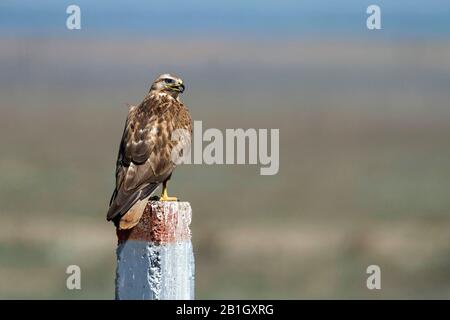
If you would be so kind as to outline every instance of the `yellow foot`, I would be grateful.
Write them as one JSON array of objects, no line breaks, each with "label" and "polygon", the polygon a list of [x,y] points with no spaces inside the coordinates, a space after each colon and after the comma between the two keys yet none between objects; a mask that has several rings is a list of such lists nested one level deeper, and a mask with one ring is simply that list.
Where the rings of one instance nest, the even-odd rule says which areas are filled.
[{"label": "yellow foot", "polygon": [[167,186],[167,182],[166,180],[163,184],[162,193],[160,197],[159,201],[177,201],[177,199],[176,197],[172,197],[168,196]]}]

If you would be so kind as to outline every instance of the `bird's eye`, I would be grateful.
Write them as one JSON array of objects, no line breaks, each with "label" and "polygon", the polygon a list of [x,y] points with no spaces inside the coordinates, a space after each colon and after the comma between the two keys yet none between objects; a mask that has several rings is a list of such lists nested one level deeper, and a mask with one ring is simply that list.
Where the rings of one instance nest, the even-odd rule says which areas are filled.
[{"label": "bird's eye", "polygon": [[165,82],[171,84],[175,82],[173,79],[165,79]]}]

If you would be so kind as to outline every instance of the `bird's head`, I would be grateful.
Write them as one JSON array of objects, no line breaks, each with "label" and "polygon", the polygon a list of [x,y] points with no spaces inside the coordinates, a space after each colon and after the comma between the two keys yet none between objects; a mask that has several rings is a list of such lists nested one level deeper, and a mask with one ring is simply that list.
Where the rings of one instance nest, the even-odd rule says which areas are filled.
[{"label": "bird's head", "polygon": [[163,92],[169,94],[175,98],[177,98],[179,94],[183,92],[185,89],[185,87],[182,80],[179,78],[169,74],[162,74],[154,81],[150,89],[150,92],[154,91],[157,92]]}]

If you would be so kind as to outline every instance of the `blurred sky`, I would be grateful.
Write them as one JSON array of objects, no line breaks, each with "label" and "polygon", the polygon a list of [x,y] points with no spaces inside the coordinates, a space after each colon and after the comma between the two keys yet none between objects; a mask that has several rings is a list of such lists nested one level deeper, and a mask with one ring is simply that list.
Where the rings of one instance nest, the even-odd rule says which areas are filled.
[{"label": "blurred sky", "polygon": [[83,0],[71,1],[49,0],[35,1],[13,0],[3,0],[0,4],[0,36],[60,36],[68,32],[65,27],[67,5],[74,4],[80,5],[82,12],[82,31],[75,36],[96,36],[100,35],[114,37],[123,34],[128,36],[175,37],[247,36],[258,37],[301,37],[321,36],[360,37],[370,32],[365,28],[366,9],[371,3],[381,6],[383,30],[375,35],[385,39],[449,38],[450,34],[450,0],[398,0],[394,1],[384,0],[348,0],[344,1],[328,0],[316,1],[312,0],[298,1],[292,0],[270,1],[259,1],[255,0],[243,1],[234,0],[217,2],[204,0],[184,1],[180,0],[164,1],[109,1],[103,0],[97,1]]}]

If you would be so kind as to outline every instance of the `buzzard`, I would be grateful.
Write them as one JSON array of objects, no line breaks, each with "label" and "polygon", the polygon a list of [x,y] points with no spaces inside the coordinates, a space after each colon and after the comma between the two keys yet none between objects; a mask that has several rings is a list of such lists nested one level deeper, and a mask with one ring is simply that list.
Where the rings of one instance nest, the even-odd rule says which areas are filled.
[{"label": "buzzard", "polygon": [[[138,223],[142,215],[148,200],[154,190],[162,183],[163,187],[160,201],[176,201],[176,197],[168,197],[167,183],[170,178],[178,160],[183,156],[183,151],[189,147],[192,130],[192,121],[187,108],[180,100],[179,95],[186,89],[181,79],[169,74],[163,74],[154,81],[148,93],[142,102],[137,106],[130,106],[119,149],[116,166],[116,185],[110,201],[110,205],[107,215],[107,221],[113,220],[118,229],[130,229]],[[176,140],[173,134],[177,131],[183,133]]]}]

